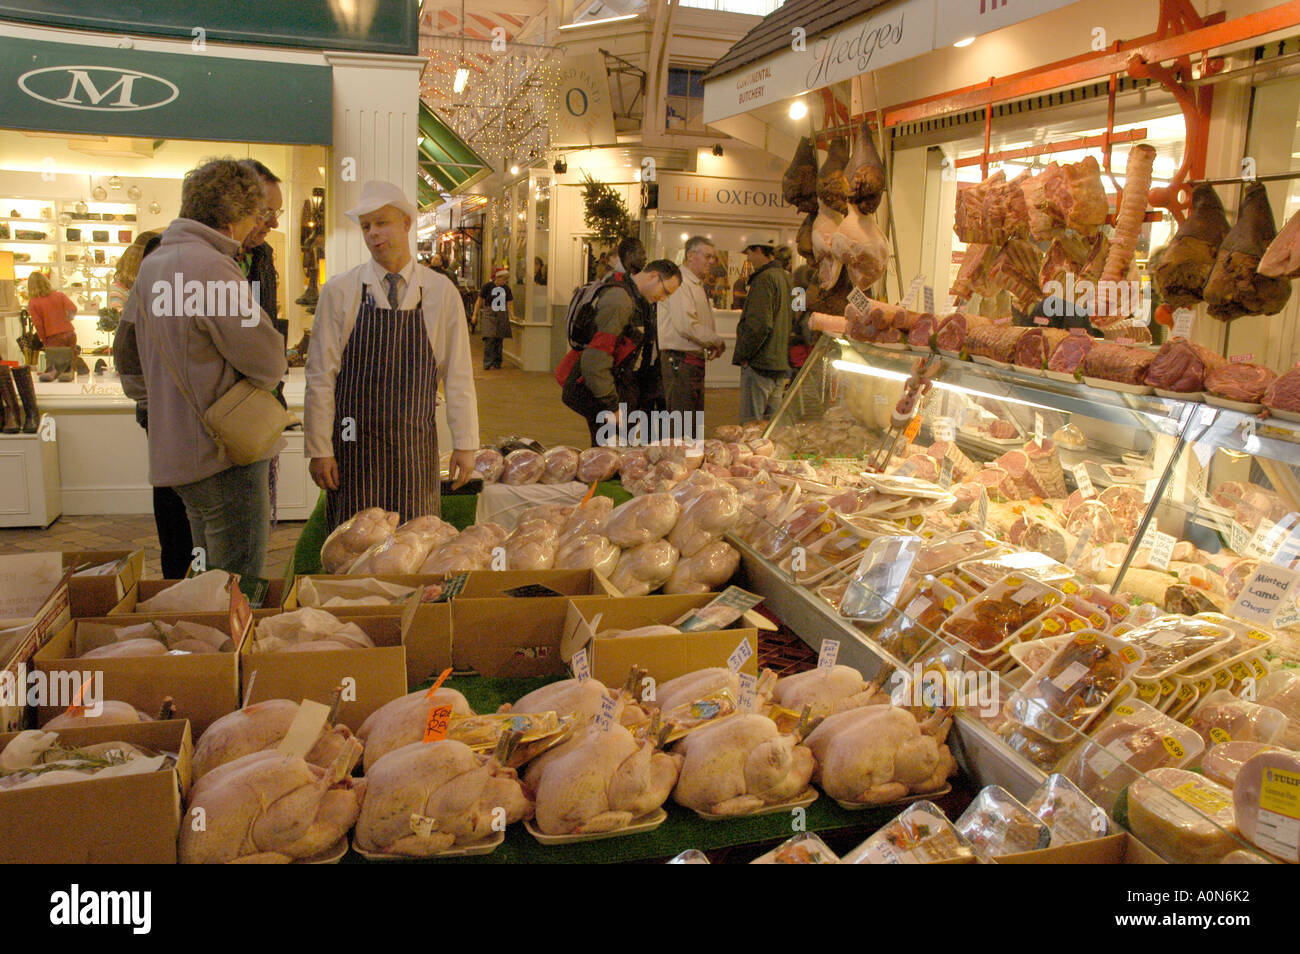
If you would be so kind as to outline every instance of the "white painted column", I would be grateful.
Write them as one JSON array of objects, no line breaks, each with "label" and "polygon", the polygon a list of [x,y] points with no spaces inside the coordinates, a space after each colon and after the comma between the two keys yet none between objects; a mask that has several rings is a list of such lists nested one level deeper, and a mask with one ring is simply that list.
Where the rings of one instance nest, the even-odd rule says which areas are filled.
[{"label": "white painted column", "polygon": [[[326,274],[328,278],[367,261],[369,257],[357,226],[343,215],[359,198],[362,183],[370,179],[387,180],[401,187],[413,203],[418,203],[417,176],[417,146],[420,72],[425,62],[422,57],[339,53],[325,53],[326,60],[333,69],[333,122],[334,136],[332,164],[327,170]],[[410,236],[412,254],[415,247],[415,227]]]}]

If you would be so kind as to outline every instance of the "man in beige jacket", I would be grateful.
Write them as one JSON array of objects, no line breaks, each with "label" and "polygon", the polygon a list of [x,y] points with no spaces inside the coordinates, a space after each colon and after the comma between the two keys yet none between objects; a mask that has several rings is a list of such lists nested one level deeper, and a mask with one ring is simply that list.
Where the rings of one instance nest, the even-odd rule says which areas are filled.
[{"label": "man in beige jacket", "polygon": [[725,352],[725,343],[716,331],[710,301],[701,281],[713,266],[716,257],[713,242],[702,236],[694,236],[686,242],[680,287],[658,306],[658,331],[666,409],[679,415],[684,424],[684,437],[703,437],[703,433],[696,433],[696,419],[704,411],[704,385],[706,361],[718,358]]}]

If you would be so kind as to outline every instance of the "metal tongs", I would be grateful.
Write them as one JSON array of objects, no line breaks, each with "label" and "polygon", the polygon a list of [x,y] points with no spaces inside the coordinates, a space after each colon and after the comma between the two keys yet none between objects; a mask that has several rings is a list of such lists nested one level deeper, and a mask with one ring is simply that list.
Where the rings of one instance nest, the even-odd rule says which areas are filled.
[{"label": "metal tongs", "polygon": [[938,356],[917,358],[913,363],[912,374],[906,379],[904,393],[896,405],[891,417],[891,428],[883,436],[879,445],[868,461],[865,469],[874,473],[882,473],[894,455],[897,445],[916,415],[921,397],[931,390],[934,378],[942,366],[942,359]]}]

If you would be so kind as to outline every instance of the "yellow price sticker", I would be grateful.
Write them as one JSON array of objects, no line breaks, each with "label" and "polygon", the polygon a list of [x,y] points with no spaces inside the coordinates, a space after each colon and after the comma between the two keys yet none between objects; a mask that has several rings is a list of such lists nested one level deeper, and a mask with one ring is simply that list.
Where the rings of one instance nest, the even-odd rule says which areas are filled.
[{"label": "yellow price sticker", "polygon": [[954,597],[948,596],[943,601],[942,605],[945,610],[952,611],[956,606],[956,601]]},{"label": "yellow price sticker", "polygon": [[1218,671],[1215,675],[1215,684],[1220,688],[1226,688],[1230,687],[1233,681],[1232,675],[1227,669]]},{"label": "yellow price sticker", "polygon": [[1042,629],[1047,632],[1055,634],[1061,629],[1060,625],[1054,618],[1048,618],[1042,622]]},{"label": "yellow price sticker", "polygon": [[1231,666],[1230,672],[1239,680],[1243,680],[1251,678],[1252,672],[1250,668],[1243,662],[1237,662]]},{"label": "yellow price sticker", "polygon": [[1251,659],[1250,662],[1251,666],[1258,677],[1262,678],[1268,675],[1269,671],[1268,666],[1261,659]]},{"label": "yellow price sticker", "polygon": [[1101,629],[1105,627],[1107,621],[1105,617],[1098,613],[1094,613],[1089,616],[1089,620],[1095,628]]},{"label": "yellow price sticker", "polygon": [[1171,736],[1166,735],[1162,739],[1163,748],[1175,759],[1183,759],[1186,754],[1184,747],[1176,739]]},{"label": "yellow price sticker", "polygon": [[1114,712],[1119,715],[1131,715],[1136,711],[1131,706],[1125,705],[1120,705],[1115,707]]},{"label": "yellow price sticker", "polygon": [[1111,611],[1116,620],[1123,620],[1129,613],[1129,608],[1123,604],[1116,604]]},{"label": "yellow price sticker", "polygon": [[1199,693],[1203,695],[1207,694],[1213,690],[1215,686],[1214,680],[1209,677],[1203,677],[1195,680],[1195,686]]},{"label": "yellow price sticker", "polygon": [[1247,634],[1247,638],[1255,641],[1264,642],[1269,641],[1271,637],[1269,635],[1258,630],[1250,630]]},{"label": "yellow price sticker", "polygon": [[1136,662],[1139,657],[1137,650],[1131,646],[1125,646],[1119,653],[1120,659],[1129,664]]},{"label": "yellow price sticker", "polygon": [[1191,685],[1183,684],[1178,691],[1178,698],[1183,701],[1187,701],[1195,697],[1196,693],[1195,689]]},{"label": "yellow price sticker", "polygon": [[1068,580],[1062,585],[1061,589],[1066,593],[1072,595],[1079,591],[1079,586],[1072,580]]},{"label": "yellow price sticker", "polygon": [[1225,743],[1231,741],[1231,736],[1227,731],[1219,727],[1214,727],[1209,730],[1209,735],[1212,741],[1218,744]]},{"label": "yellow price sticker", "polygon": [[1071,630],[1077,632],[1087,628],[1085,623],[1081,620],[1076,619],[1069,622]]},{"label": "yellow price sticker", "polygon": [[1138,689],[1139,697],[1144,700],[1155,700],[1159,695],[1159,688],[1157,684],[1147,683],[1140,683]]},{"label": "yellow price sticker", "polygon": [[1160,682],[1162,695],[1168,696],[1173,694],[1177,688],[1177,684],[1170,678],[1163,678]]},{"label": "yellow price sticker", "polygon": [[1207,814],[1213,815],[1232,807],[1232,800],[1224,797],[1211,789],[1203,783],[1197,781],[1185,783],[1172,789],[1171,793],[1185,803]]},{"label": "yellow price sticker", "polygon": [[1074,642],[1079,645],[1087,645],[1096,641],[1096,634],[1089,631],[1080,632],[1075,638]]}]

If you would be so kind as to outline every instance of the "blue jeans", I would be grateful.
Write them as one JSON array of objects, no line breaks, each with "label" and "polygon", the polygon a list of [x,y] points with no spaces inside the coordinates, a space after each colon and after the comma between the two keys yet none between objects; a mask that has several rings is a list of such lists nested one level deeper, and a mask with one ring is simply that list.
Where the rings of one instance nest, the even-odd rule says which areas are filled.
[{"label": "blue jeans", "polygon": [[739,414],[741,423],[762,419],[770,420],[776,413],[784,393],[785,376],[770,376],[746,366],[741,368],[740,377],[740,395]]},{"label": "blue jeans", "polygon": [[194,547],[205,548],[207,569],[218,569],[248,577],[261,577],[269,538],[270,524],[269,459],[242,466],[234,466],[197,482],[174,488],[185,504]]}]

